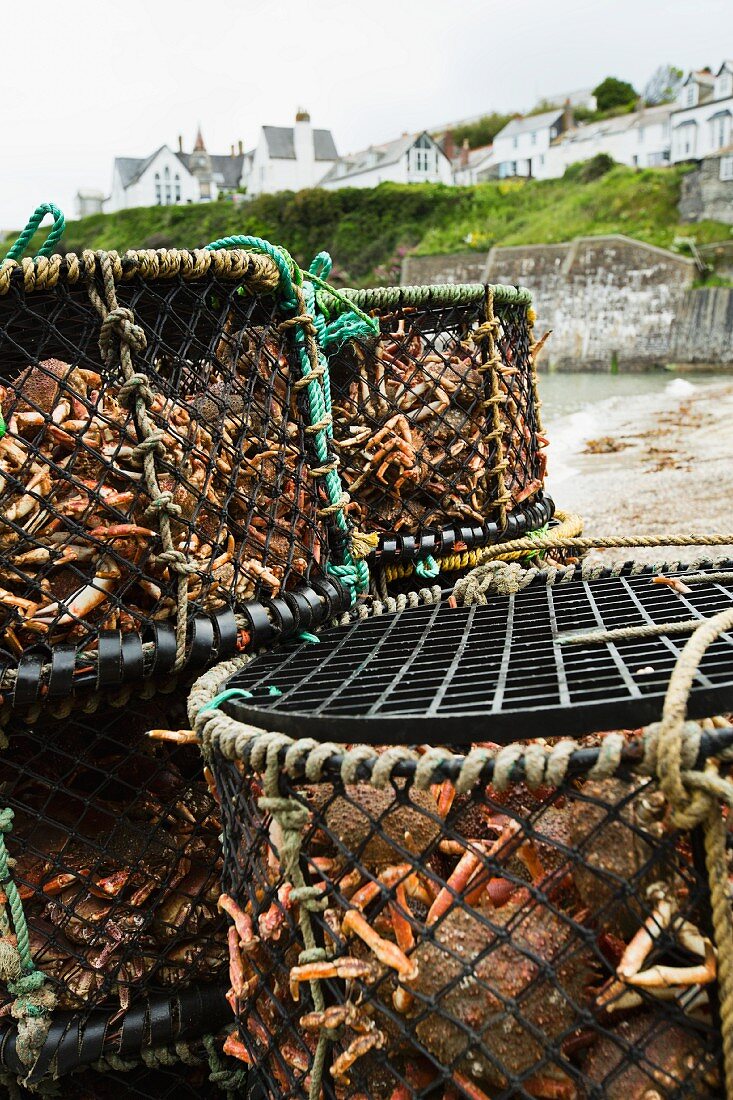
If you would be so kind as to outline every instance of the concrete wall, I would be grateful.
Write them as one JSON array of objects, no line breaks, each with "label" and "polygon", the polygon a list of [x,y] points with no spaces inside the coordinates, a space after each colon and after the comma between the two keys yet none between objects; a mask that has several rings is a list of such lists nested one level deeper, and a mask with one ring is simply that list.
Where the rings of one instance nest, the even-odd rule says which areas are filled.
[{"label": "concrete wall", "polygon": [[467,283],[481,281],[486,267],[486,253],[476,251],[467,251],[459,253],[431,256],[406,256],[402,263],[401,285],[418,285]]},{"label": "concrete wall", "polygon": [[671,337],[671,361],[678,363],[733,364],[733,289],[720,287],[693,288],[685,296],[681,307],[676,316]]},{"label": "concrete wall", "polygon": [[408,257],[403,266],[403,283],[479,281],[527,286],[532,292],[537,316],[536,333],[553,330],[541,363],[566,370],[606,370],[616,361],[621,369],[642,369],[676,363],[733,363],[733,291],[717,289],[692,290],[697,268],[691,259],[620,236],[580,238],[564,244],[492,248],[479,276],[474,252],[438,257]]},{"label": "concrete wall", "polygon": [[682,222],[695,222],[707,219],[719,221],[733,225],[733,180],[721,180],[721,156],[712,156],[704,159],[699,166],[682,178],[679,206],[680,215]]}]

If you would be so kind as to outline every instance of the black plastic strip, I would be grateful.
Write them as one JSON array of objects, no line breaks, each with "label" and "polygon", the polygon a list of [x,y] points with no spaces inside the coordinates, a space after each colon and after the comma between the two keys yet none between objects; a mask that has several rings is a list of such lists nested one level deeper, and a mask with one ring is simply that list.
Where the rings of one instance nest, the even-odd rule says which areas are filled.
[{"label": "black plastic strip", "polygon": [[456,542],[463,542],[469,550],[521,537],[528,531],[536,529],[549,522],[554,514],[554,503],[549,496],[542,494],[532,503],[508,513],[506,526],[502,531],[496,522],[488,521],[484,524],[451,524],[439,530],[422,532],[417,535],[399,535],[391,533],[381,535],[375,556],[379,562],[414,560],[435,553],[445,555],[451,552]]},{"label": "black plastic strip", "polygon": [[283,597],[291,608],[295,609],[298,619],[298,631],[307,630],[314,624],[313,619],[313,606],[305,597],[303,590],[298,590],[293,592],[287,593]]},{"label": "black plastic strip", "polygon": [[214,624],[217,634],[217,660],[224,660],[237,652],[238,630],[235,616],[229,608],[224,608],[217,611],[213,616]]},{"label": "black plastic strip", "polygon": [[241,606],[241,611],[249,625],[249,631],[251,638],[251,644],[255,647],[270,643],[277,638],[278,632],[276,627],[272,623],[263,604],[258,601],[249,601]]},{"label": "black plastic strip", "polygon": [[151,672],[157,675],[171,672],[175,665],[176,655],[176,643],[175,632],[172,626],[164,622],[153,622],[149,628],[153,635],[154,661]]},{"label": "black plastic strip", "polygon": [[122,636],[120,630],[104,631],[99,632],[98,644],[97,687],[116,686],[122,682]]},{"label": "black plastic strip", "polygon": [[191,632],[185,664],[186,670],[194,670],[202,668],[212,661],[216,653],[214,625],[210,618],[202,615],[197,615],[193,618]]},{"label": "black plastic strip", "polygon": [[122,665],[122,681],[126,682],[142,680],[144,673],[144,656],[141,635],[136,632],[130,632],[122,635],[121,651]]},{"label": "black plastic strip", "polygon": [[76,646],[68,643],[59,643],[51,648],[51,668],[48,685],[47,698],[54,699],[67,697],[72,693],[76,661]]},{"label": "black plastic strip", "polygon": [[20,658],[16,673],[16,681],[13,696],[13,705],[17,708],[29,707],[35,703],[38,697],[44,660],[47,656],[48,652],[45,647],[32,647],[25,651]]},{"label": "black plastic strip", "polygon": [[291,636],[297,632],[298,624],[298,619],[294,611],[282,597],[276,597],[268,603],[268,608],[276,620],[276,625],[281,638],[285,638]]}]

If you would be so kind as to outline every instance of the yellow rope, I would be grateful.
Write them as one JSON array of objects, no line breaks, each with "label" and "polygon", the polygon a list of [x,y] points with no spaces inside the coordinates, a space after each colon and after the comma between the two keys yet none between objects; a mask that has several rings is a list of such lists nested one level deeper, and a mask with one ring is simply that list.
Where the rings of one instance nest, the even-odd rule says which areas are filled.
[{"label": "yellow rope", "polygon": [[[484,547],[446,555],[435,559],[439,564],[441,572],[452,572],[476,566],[484,560],[488,549],[496,552],[491,554],[494,560],[508,561],[519,560],[527,556],[528,550],[501,553],[501,543],[494,547],[488,548]],[[572,538],[581,534],[583,529],[583,519],[578,515],[559,511],[554,515],[559,524],[552,529],[552,538]],[[385,564],[383,568],[387,582],[412,576],[416,565],[410,562],[398,563]]]}]

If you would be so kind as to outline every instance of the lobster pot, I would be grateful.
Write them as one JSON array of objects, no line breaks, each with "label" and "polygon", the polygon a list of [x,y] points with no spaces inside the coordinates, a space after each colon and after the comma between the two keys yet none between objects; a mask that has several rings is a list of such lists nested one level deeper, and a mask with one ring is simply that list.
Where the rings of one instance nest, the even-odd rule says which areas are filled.
[{"label": "lobster pot", "polygon": [[[74,688],[106,686],[168,673],[172,667],[196,669],[239,648],[298,627],[298,607],[287,602],[295,590],[310,592],[314,602],[344,597],[337,582],[314,596],[310,586],[327,570],[330,518],[318,515],[326,499],[313,476],[306,399],[288,360],[289,335],[277,306],[278,271],[271,259],[242,252],[162,252],[57,256],[3,264],[0,270],[0,364],[5,432],[0,442],[0,657],[3,694],[17,707],[69,695]],[[188,634],[180,638],[181,615]],[[179,654],[173,638],[177,621]]]},{"label": "lobster pot", "polygon": [[410,287],[348,292],[350,300],[379,319],[380,337],[374,340],[354,339],[330,357],[335,443],[343,484],[351,497],[350,516],[361,530],[379,533],[378,558],[383,564],[395,559],[405,562],[430,555],[441,558],[522,534],[545,524],[552,515],[550,502],[543,496],[545,458],[532,354],[531,297],[522,288],[473,285]]},{"label": "lobster pot", "polygon": [[[230,976],[239,1055],[266,1097],[306,1097],[319,1083],[324,1097],[495,1099],[512,1097],[646,1099],[720,1096],[720,1036],[708,889],[698,834],[672,830],[663,795],[655,782],[632,771],[640,758],[639,741],[629,741],[615,773],[597,777],[603,737],[578,743],[567,776],[555,786],[530,788],[523,779],[532,753],[514,745],[512,765],[495,773],[491,752],[469,770],[461,757],[433,749],[429,758],[402,752],[271,741],[269,753],[241,728],[214,734],[210,743],[224,814],[226,905],[235,922],[230,931]],[[703,756],[719,749],[714,732],[701,741]]]},{"label": "lobster pot", "polygon": [[[226,930],[218,907],[221,867],[219,810],[195,751],[150,740],[145,730],[185,724],[184,697],[179,694],[57,721],[40,720],[34,725],[10,724],[8,745],[2,752],[2,806],[13,811],[12,829],[4,838],[11,861],[10,875],[20,897],[28,929],[30,954],[53,996],[49,1027],[30,1063],[18,1040],[18,1026],[10,1010],[18,1005],[12,983],[0,982],[0,1067],[31,1083],[117,1058],[133,1063],[152,1051],[195,1040],[219,1030],[226,1015]],[[2,898],[2,927],[20,943],[22,933],[6,891]]]}]

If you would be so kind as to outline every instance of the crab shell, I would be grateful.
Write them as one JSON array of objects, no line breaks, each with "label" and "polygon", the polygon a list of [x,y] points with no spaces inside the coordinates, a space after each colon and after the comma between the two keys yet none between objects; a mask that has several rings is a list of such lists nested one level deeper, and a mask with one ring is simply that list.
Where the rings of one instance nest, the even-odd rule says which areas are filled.
[{"label": "crab shell", "polygon": [[673,851],[659,842],[664,830],[661,821],[650,821],[645,809],[648,785],[616,779],[586,781],[581,793],[598,801],[574,801],[570,821],[570,845],[578,854],[577,860],[573,860],[573,878],[582,902],[598,915],[604,929],[627,939],[634,933],[646,914],[643,905],[646,885],[675,877],[670,862]]},{"label": "crab shell", "polygon": [[660,1100],[685,1096],[699,1100],[716,1095],[719,1084],[714,1055],[707,1049],[701,1036],[694,1028],[683,1028],[658,1013],[645,1013],[619,1023],[592,1046],[583,1065],[583,1074],[606,1100]]},{"label": "crab shell", "polygon": [[[590,974],[590,957],[585,949],[572,949],[573,927],[545,907],[523,908],[511,902],[481,919],[483,911],[454,908],[434,930],[433,939],[421,941],[414,956],[420,972],[410,987],[414,992],[416,1008],[429,1013],[415,1028],[418,1039],[442,1065],[456,1070],[483,1086],[503,1088],[510,1076],[529,1073],[544,1066],[553,1042],[559,1044],[578,1019]],[[549,974],[543,974],[535,959],[541,959],[549,968]],[[471,1042],[470,1031],[480,1035],[480,1043]]]},{"label": "crab shell", "polygon": [[334,789],[330,784],[307,788],[306,793],[315,811],[315,819],[338,843],[338,850],[353,854],[356,862],[374,869],[401,861],[401,850],[407,847],[415,854],[422,855],[432,848],[438,838],[440,827],[436,814],[437,805],[431,792],[408,788],[398,782],[399,797],[393,789],[378,789],[366,783],[345,787],[345,796],[339,795],[334,798]]}]

